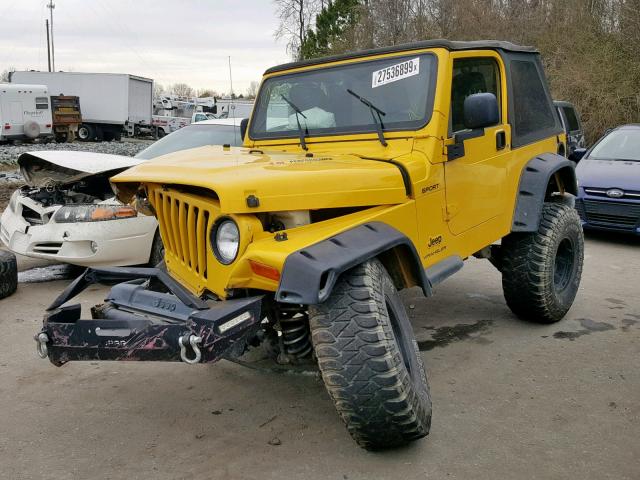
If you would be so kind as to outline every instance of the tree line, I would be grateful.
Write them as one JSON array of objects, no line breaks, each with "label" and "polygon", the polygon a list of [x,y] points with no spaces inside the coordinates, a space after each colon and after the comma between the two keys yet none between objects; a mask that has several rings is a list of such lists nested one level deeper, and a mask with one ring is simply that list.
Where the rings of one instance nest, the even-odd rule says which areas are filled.
[{"label": "tree line", "polygon": [[640,0],[298,0],[274,0],[280,23],[276,36],[286,38],[290,52],[294,58],[302,59],[427,39],[444,38],[455,40],[499,39],[537,47],[540,51],[554,98],[573,102],[580,112],[588,141],[593,142],[607,129],[623,123],[640,122]]},{"label": "tree line", "polygon": [[237,94],[238,93],[232,92],[226,93],[207,88],[200,89],[196,89],[185,83],[177,83],[166,86],[158,83],[154,83],[154,96],[173,95],[183,98],[204,98],[208,97],[219,98],[229,96],[234,99],[254,99],[257,93],[259,82],[255,81],[251,81],[245,92]]}]

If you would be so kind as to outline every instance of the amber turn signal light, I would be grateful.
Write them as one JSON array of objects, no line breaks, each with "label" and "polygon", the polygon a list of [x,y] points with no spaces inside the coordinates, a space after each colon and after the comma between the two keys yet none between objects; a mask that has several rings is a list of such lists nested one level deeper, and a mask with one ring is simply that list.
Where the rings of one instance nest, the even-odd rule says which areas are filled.
[{"label": "amber turn signal light", "polygon": [[257,275],[271,280],[278,281],[280,280],[280,272],[275,268],[249,259],[249,263],[253,272]]}]

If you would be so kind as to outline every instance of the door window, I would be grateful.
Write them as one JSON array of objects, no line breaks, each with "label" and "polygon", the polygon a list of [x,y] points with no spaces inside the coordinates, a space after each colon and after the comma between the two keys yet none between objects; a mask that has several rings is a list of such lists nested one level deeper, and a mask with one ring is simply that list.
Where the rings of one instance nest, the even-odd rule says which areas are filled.
[{"label": "door window", "polygon": [[495,95],[500,106],[500,80],[499,69],[496,61],[491,58],[470,58],[455,60],[453,66],[452,96],[451,101],[450,134],[465,129],[464,124],[464,102],[467,97],[473,94],[480,93],[491,93]]}]

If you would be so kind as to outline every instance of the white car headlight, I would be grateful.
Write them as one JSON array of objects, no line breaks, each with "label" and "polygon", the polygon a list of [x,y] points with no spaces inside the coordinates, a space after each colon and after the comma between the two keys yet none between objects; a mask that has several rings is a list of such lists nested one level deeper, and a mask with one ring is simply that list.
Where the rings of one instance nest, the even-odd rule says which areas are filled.
[{"label": "white car headlight", "polygon": [[216,257],[221,263],[226,265],[230,264],[235,260],[239,250],[240,236],[238,227],[233,220],[227,218],[218,222],[214,227],[211,234],[211,240],[212,248]]},{"label": "white car headlight", "polygon": [[123,219],[137,217],[137,212],[133,207],[124,205],[113,205],[92,204],[88,205],[65,205],[57,210],[53,218],[56,223],[66,223],[89,222],[103,221]]}]

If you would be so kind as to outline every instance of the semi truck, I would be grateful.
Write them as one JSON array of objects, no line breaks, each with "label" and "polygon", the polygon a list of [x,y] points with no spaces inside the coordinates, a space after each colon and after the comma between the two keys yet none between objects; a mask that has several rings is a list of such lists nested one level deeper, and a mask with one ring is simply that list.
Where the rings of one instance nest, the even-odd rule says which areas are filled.
[{"label": "semi truck", "polygon": [[51,95],[79,96],[82,115],[82,122],[78,129],[77,138],[83,141],[119,140],[123,134],[131,137],[151,128],[153,103],[153,79],[126,74],[63,72],[17,71],[12,74],[11,83],[36,83],[46,85]]},{"label": "semi truck", "polygon": [[32,140],[43,137],[47,138],[52,136],[52,117],[49,99],[49,92],[47,86],[43,85],[19,84],[0,84],[0,144],[11,141],[18,142],[25,140]]}]

